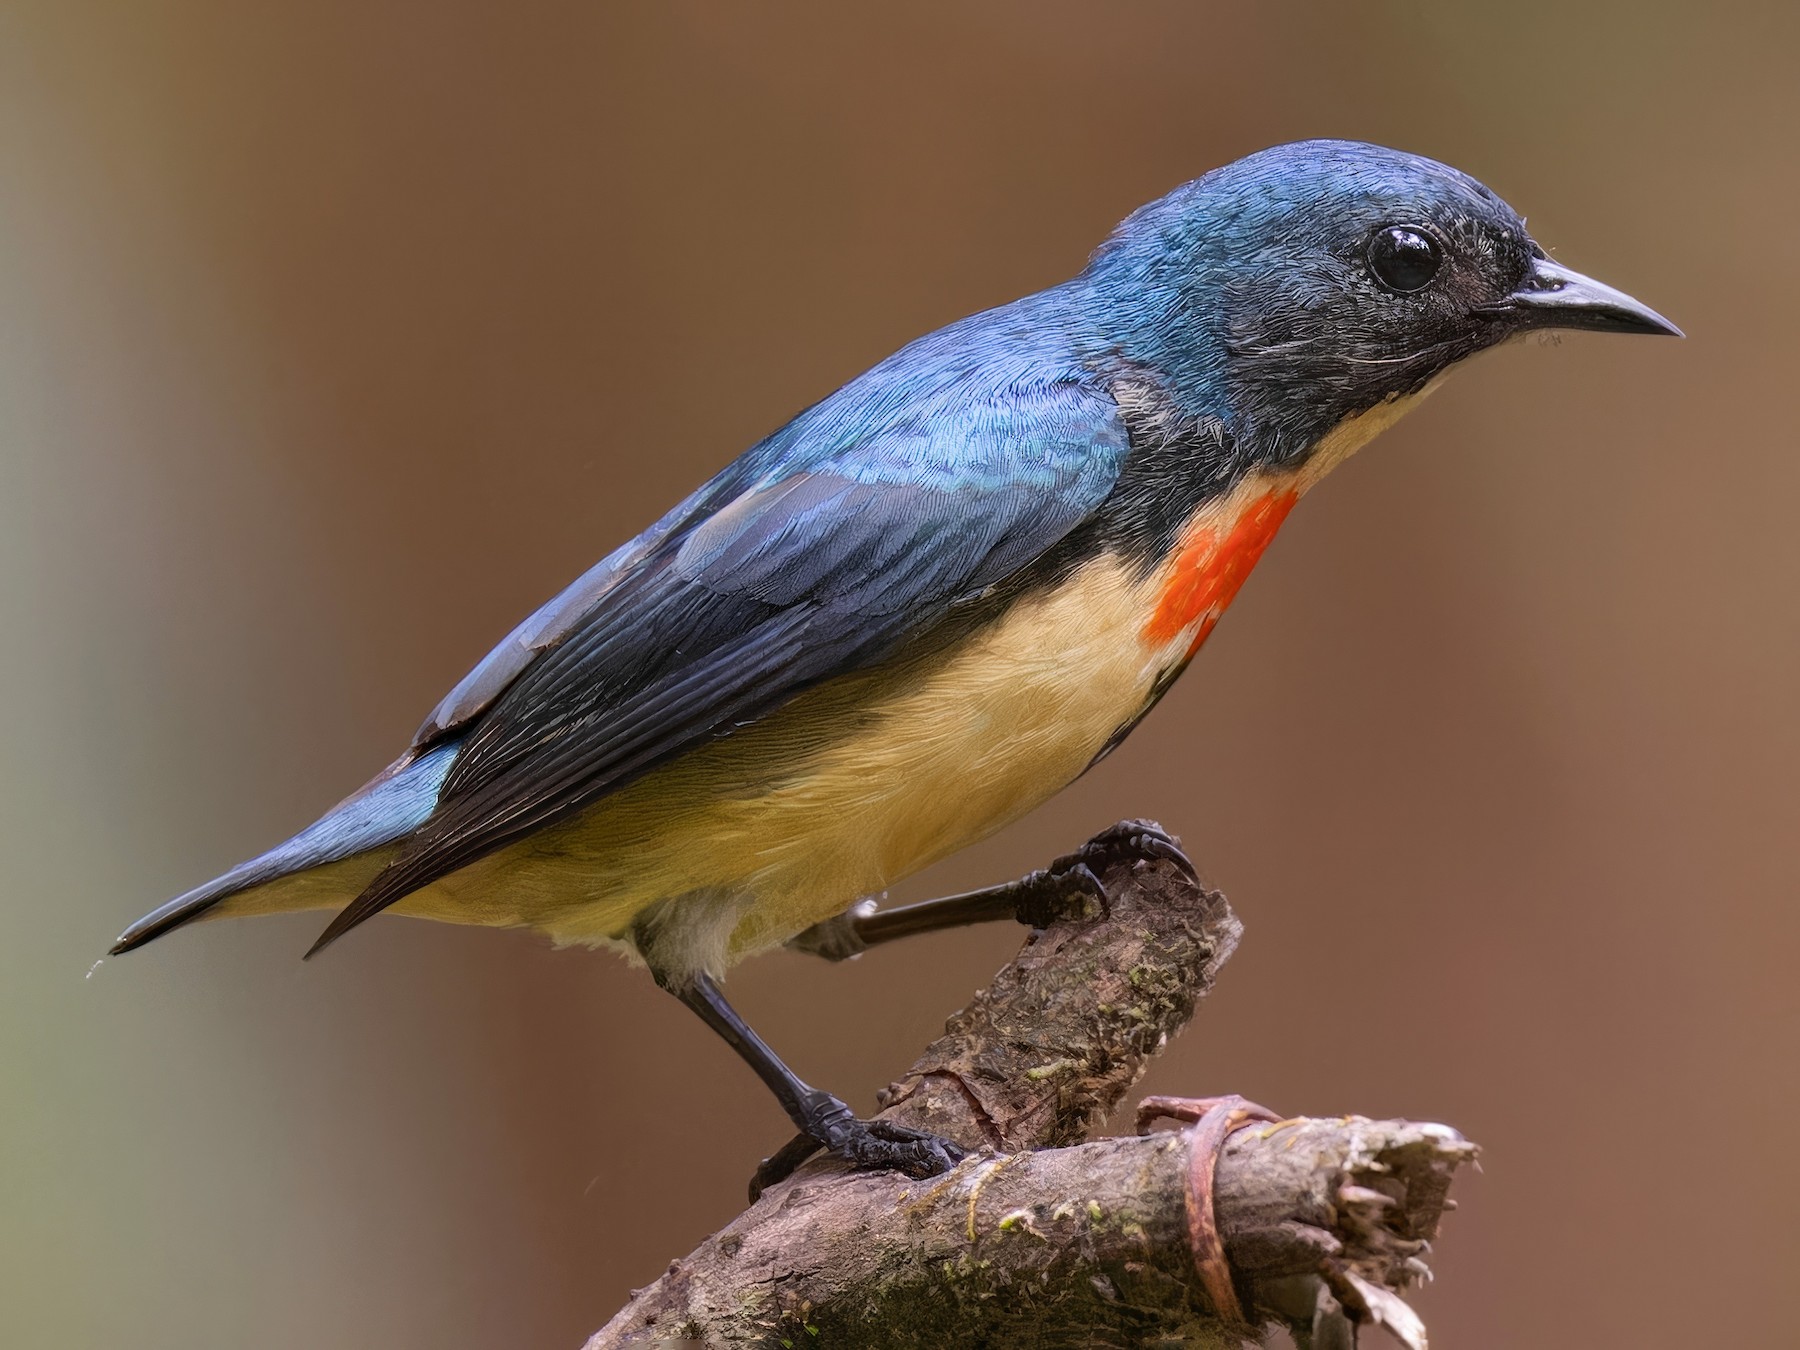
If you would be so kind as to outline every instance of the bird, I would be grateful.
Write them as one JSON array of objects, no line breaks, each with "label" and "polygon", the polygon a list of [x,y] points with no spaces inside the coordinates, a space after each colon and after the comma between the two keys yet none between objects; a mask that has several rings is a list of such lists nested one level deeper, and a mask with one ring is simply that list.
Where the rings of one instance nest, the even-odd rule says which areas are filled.
[{"label": "bird", "polygon": [[1185,671],[1301,496],[1472,355],[1529,333],[1563,329],[1682,335],[1638,300],[1552,260],[1502,198],[1466,173],[1417,155],[1354,141],[1311,140],[1265,149],[1185,183],[1126,217],[1073,278],[922,336],[795,416],[522,622],[435,707],[397,761],[305,830],[142,917],[111,948],[121,954],[198,919],[333,909],[309,957],[380,912],[535,932],[624,954],[708,1023],[756,1071],[804,1137],[850,1164],[934,1176],[964,1156],[950,1140],[872,1120],[797,1076],[731,1007],[719,986],[735,961],[785,945],[835,958],[923,929],[1008,917],[1040,925],[1093,895],[1104,859],[1120,851],[1187,862],[1174,838],[1147,824],[1121,827],[1039,873],[981,891],[885,910],[871,906],[896,882],[1019,819],[1113,751]]}]

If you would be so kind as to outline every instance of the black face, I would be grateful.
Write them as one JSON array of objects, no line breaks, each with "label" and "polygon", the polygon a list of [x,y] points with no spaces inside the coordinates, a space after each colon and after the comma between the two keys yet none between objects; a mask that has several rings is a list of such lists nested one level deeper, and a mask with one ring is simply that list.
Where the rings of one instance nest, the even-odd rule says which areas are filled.
[{"label": "black face", "polygon": [[1674,332],[1672,326],[1628,297],[1550,262],[1526,232],[1523,220],[1499,197],[1468,176],[1427,160],[1367,146],[1309,142],[1255,156],[1196,184],[1209,208],[1230,221],[1196,250],[1202,298],[1222,311],[1226,360],[1212,378],[1226,387],[1226,403],[1278,458],[1295,457],[1340,420],[1418,390],[1455,362],[1531,327],[1585,327],[1644,332]]},{"label": "black face", "polygon": [[1313,237],[1323,246],[1275,249],[1239,273],[1226,288],[1231,401],[1266,432],[1278,428],[1287,453],[1298,453],[1338,422],[1388,400],[1416,392],[1448,366],[1512,334],[1517,327],[1496,318],[1497,308],[1528,281],[1537,251],[1520,223],[1501,203],[1476,201],[1355,204]]},{"label": "black face", "polygon": [[1111,350],[1152,371],[1177,410],[1222,424],[1236,445],[1261,462],[1288,462],[1305,456],[1318,439],[1344,419],[1420,389],[1452,363],[1527,329],[1565,326],[1673,334],[1675,328],[1633,299],[1551,262],[1527,234],[1523,220],[1493,192],[1465,174],[1428,159],[1358,142],[1312,141],[1276,147],[1218,169],[1134,213],[1097,252],[1085,277]]}]

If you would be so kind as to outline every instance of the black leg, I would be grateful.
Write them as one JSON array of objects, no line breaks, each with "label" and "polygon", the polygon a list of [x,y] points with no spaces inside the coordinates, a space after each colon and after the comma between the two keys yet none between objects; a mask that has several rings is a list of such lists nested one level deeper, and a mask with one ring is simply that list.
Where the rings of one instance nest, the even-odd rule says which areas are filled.
[{"label": "black leg", "polygon": [[1001,920],[1014,920],[1041,928],[1061,917],[1081,914],[1090,900],[1104,900],[1098,883],[1084,867],[1061,874],[1042,869],[1017,880],[976,891],[885,909],[861,906],[811,927],[787,942],[791,948],[836,961],[853,957],[873,946],[916,934]]},{"label": "black leg", "polygon": [[[956,1144],[927,1133],[879,1121],[860,1121],[842,1100],[809,1085],[792,1072],[730,1006],[711,979],[703,974],[663,984],[708,1024],[749,1064],[773,1093],[797,1128],[814,1144],[859,1167],[890,1168],[918,1178],[933,1176],[955,1166],[967,1153]],[[765,1186],[787,1175],[816,1148],[799,1148],[792,1144],[764,1164],[750,1186],[753,1201]]]},{"label": "black leg", "polygon": [[1086,913],[1091,902],[1105,910],[1105,892],[1098,878],[1108,865],[1121,858],[1172,861],[1192,878],[1196,872],[1176,840],[1152,822],[1133,820],[1112,825],[1075,852],[1017,880],[975,891],[884,910],[854,909],[812,927],[788,942],[790,947],[834,960],[846,959],[870,947],[911,935],[1009,918],[1036,928]]}]

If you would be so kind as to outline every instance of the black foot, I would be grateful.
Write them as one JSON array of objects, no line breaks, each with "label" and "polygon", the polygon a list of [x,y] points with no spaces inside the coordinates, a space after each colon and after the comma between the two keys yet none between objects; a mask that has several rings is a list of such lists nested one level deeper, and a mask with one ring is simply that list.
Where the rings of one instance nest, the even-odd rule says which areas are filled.
[{"label": "black foot", "polygon": [[1101,875],[1116,862],[1169,860],[1197,883],[1198,873],[1174,837],[1153,821],[1127,820],[1106,828],[1074,852],[1015,882],[1017,920],[1038,929],[1055,922],[1086,917],[1091,905],[1097,905],[1102,918],[1111,914]]},{"label": "black foot", "polygon": [[1051,871],[1085,864],[1093,875],[1102,875],[1109,866],[1118,862],[1152,861],[1163,860],[1171,862],[1193,881],[1199,882],[1197,869],[1182,849],[1179,840],[1153,820],[1123,820],[1100,832],[1074,853],[1052,864]]},{"label": "black foot", "polygon": [[966,1150],[951,1141],[932,1134],[883,1121],[858,1120],[843,1102],[820,1092],[814,1104],[809,1104],[807,1130],[760,1165],[749,1186],[750,1199],[753,1203],[764,1190],[789,1176],[820,1148],[858,1168],[894,1170],[920,1180],[948,1171],[968,1155]]},{"label": "black foot", "polygon": [[1096,870],[1077,853],[1053,862],[1048,868],[1032,872],[1015,883],[1014,910],[1017,921],[1035,929],[1046,928],[1056,922],[1087,917],[1094,906],[1103,918],[1110,913],[1107,897]]}]

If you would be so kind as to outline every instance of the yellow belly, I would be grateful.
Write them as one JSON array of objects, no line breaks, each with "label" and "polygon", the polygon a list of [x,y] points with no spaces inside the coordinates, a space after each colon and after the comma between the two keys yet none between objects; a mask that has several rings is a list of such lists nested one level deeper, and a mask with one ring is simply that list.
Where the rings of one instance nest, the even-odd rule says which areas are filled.
[{"label": "yellow belly", "polygon": [[569,943],[620,937],[645,906],[687,896],[742,896],[748,900],[729,942],[733,957],[775,944],[995,830],[1033,808],[1080,774],[1120,725],[1139,709],[1168,658],[1143,644],[1144,588],[1117,559],[1092,562],[1056,592],[1016,603],[1000,623],[930,655],[824,685],[753,726],[685,755],[569,821],[450,877],[403,902],[400,911],[453,920],[528,925]]},{"label": "yellow belly", "polygon": [[[929,654],[830,682],[753,725],[683,756],[567,821],[445,878],[400,902],[397,912],[456,922],[532,927],[566,943],[599,943],[627,937],[634,918],[651,906],[672,901],[707,915],[708,966],[772,946],[1006,825],[1073,781],[1205,637],[1293,499],[1413,402],[1386,405],[1339,428],[1301,470],[1253,476],[1202,508],[1165,564],[1146,576],[1114,555],[1091,560],[1053,591],[1019,600],[996,623]],[[1242,568],[1218,568],[1207,540],[1230,544],[1278,497],[1283,502],[1265,529],[1249,531],[1255,548]]]}]

